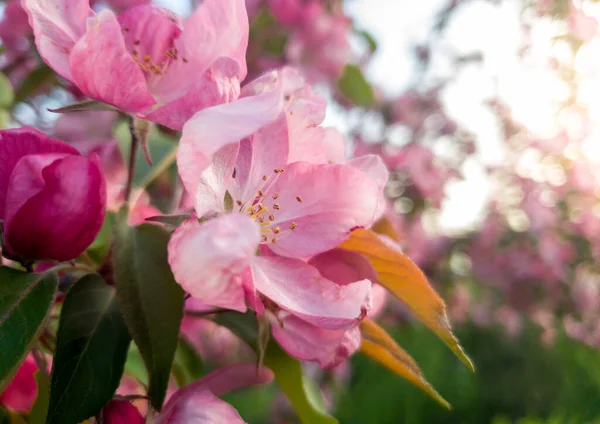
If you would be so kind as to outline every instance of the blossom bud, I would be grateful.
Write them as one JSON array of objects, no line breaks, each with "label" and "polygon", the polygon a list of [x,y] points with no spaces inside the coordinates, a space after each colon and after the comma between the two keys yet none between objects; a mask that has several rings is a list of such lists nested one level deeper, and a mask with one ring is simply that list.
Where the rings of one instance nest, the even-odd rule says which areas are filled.
[{"label": "blossom bud", "polygon": [[83,156],[73,147],[61,141],[49,138],[34,128],[25,127],[17,129],[0,131],[0,221],[4,222],[4,246],[7,254],[30,260],[45,259],[64,261],[77,257],[93,242],[102,225],[106,210],[106,182],[100,164],[95,158],[89,159]]},{"label": "blossom bud", "polygon": [[113,399],[105,406],[102,413],[103,423],[108,424],[144,424],[144,419],[136,407],[127,401]]}]

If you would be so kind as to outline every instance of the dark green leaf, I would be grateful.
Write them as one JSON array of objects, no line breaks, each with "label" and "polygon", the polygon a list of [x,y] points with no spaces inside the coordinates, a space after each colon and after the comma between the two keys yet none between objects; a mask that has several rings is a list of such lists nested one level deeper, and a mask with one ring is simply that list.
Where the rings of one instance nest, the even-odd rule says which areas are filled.
[{"label": "dark green leaf", "polygon": [[274,373],[276,383],[287,396],[303,424],[336,424],[339,422],[335,418],[328,414],[325,408],[318,386],[307,376],[303,372],[299,361],[291,357],[281,349],[277,343],[271,342],[267,348],[266,354],[264,360],[264,365],[271,369]]},{"label": "dark green leaf", "polygon": [[149,385],[148,394],[154,407],[160,411],[164,399],[177,344],[180,324],[183,314],[184,292],[174,279],[168,263],[167,248],[169,233],[156,225],[144,224],[134,228],[129,226],[127,211],[124,207],[118,215],[114,261],[117,293],[126,323],[140,351],[149,373]]},{"label": "dark green leaf", "polygon": [[30,349],[30,345],[37,337],[43,326],[44,321],[52,305],[58,284],[56,276],[52,274],[33,274],[6,267],[0,267],[0,393],[9,382]]},{"label": "dark green leaf", "polygon": [[14,100],[14,93],[12,85],[10,81],[4,73],[0,73],[0,107],[7,107],[11,106]]},{"label": "dark green leaf", "polygon": [[203,374],[203,364],[200,357],[192,345],[182,338],[179,341],[176,352],[173,368],[173,373],[177,382],[181,387],[186,385],[201,378]]},{"label": "dark green leaf", "polygon": [[63,114],[64,113],[69,113],[87,111],[95,111],[118,110],[111,106],[97,101],[89,100],[55,109],[48,109],[50,112]]},{"label": "dark green leaf", "polygon": [[372,88],[365,78],[360,68],[355,65],[349,64],[345,66],[342,77],[338,80],[338,86],[342,94],[350,101],[356,105],[361,106],[366,106],[373,103],[374,97]]},{"label": "dark green leaf", "polygon": [[45,424],[49,403],[49,398],[50,384],[48,378],[44,373],[37,371],[35,377],[37,384],[38,392],[36,400],[32,407],[31,411],[28,418],[28,424]]},{"label": "dark green leaf", "polygon": [[91,274],[80,279],[67,294],[63,306],[58,330],[56,351],[53,362],[53,369],[51,381],[50,400],[47,423],[63,424],[78,423],[98,413],[113,396],[119,384],[123,371],[130,339],[127,329],[120,311],[115,289],[105,283],[100,276]]},{"label": "dark green leaf", "polygon": [[15,94],[15,102],[19,102],[28,98],[38,90],[45,84],[51,81],[55,78],[55,75],[51,68],[44,64],[29,74],[23,81],[21,85],[17,90]]}]

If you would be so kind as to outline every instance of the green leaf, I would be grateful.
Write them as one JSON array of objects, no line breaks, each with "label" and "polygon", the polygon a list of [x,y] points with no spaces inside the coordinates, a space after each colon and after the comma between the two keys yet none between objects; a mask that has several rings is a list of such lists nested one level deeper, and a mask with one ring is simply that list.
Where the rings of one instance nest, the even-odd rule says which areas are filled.
[{"label": "green leaf", "polygon": [[68,113],[87,111],[103,111],[110,110],[114,111],[118,109],[110,105],[100,102],[92,100],[87,100],[89,101],[85,101],[69,105],[60,108],[54,109],[48,109],[48,111],[61,114]]},{"label": "green leaf", "polygon": [[98,413],[113,396],[119,384],[123,371],[129,344],[131,340],[119,308],[115,289],[105,283],[101,277],[91,273],[79,280],[67,294],[63,306],[58,330],[56,352],[54,357],[47,424],[76,424]]},{"label": "green leaf", "polygon": [[173,368],[173,374],[180,387],[182,387],[201,378],[203,374],[203,364],[200,357],[192,345],[181,337],[178,344],[175,356]]},{"label": "green leaf", "polygon": [[338,86],[342,94],[350,101],[356,105],[361,106],[366,106],[372,104],[374,100],[373,90],[365,78],[360,68],[356,65],[348,64],[345,67],[342,75],[338,82]]},{"label": "green leaf", "polygon": [[0,107],[7,107],[11,106],[14,100],[14,93],[13,88],[8,78],[5,74],[0,72]]},{"label": "green leaf", "polygon": [[31,344],[35,341],[43,326],[46,317],[52,305],[58,284],[56,276],[52,274],[33,274],[6,267],[0,267],[0,393],[9,382],[30,349]]},{"label": "green leaf", "polygon": [[43,372],[37,371],[35,377],[37,384],[38,392],[36,400],[32,407],[31,411],[28,418],[28,424],[44,424],[46,420],[49,403],[50,382]]},{"label": "green leaf", "polygon": [[338,420],[327,413],[319,390],[315,383],[307,376],[303,372],[299,361],[291,357],[281,349],[277,343],[271,342],[267,348],[266,354],[264,360],[264,365],[271,369],[275,375],[275,380],[278,385],[287,396],[303,424],[338,424]]},{"label": "green leaf", "polygon": [[168,263],[167,248],[169,233],[158,226],[146,224],[133,228],[129,226],[127,210],[123,208],[119,214],[117,225],[114,261],[117,293],[126,323],[140,351],[149,373],[149,385],[148,394],[155,409],[160,410],[164,399],[178,341],[179,328],[183,316],[184,292],[174,279]]}]

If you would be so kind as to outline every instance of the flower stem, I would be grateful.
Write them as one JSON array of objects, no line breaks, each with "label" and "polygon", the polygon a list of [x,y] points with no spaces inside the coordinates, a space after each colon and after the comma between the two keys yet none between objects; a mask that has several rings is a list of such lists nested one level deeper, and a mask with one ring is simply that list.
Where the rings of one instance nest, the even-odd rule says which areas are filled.
[{"label": "flower stem", "polygon": [[131,144],[129,161],[127,181],[125,189],[125,203],[129,202],[130,197],[133,186],[133,182],[136,164],[137,152],[139,145],[139,140],[136,133],[135,128],[135,117],[130,117],[129,125],[131,136]]}]

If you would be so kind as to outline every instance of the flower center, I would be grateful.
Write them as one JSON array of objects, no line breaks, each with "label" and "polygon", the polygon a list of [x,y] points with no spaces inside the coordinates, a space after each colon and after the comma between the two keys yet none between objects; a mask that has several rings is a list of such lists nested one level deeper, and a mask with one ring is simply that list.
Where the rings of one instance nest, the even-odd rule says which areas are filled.
[{"label": "flower center", "polygon": [[[298,228],[297,222],[292,222],[284,228],[278,226],[277,216],[282,210],[282,205],[278,203],[279,193],[272,190],[273,187],[278,178],[285,170],[281,168],[273,169],[273,175],[263,175],[261,184],[256,192],[255,196],[245,202],[238,200],[236,202],[240,212],[248,215],[260,225],[261,233],[261,243],[277,243],[280,238],[289,235]],[[297,202],[302,203],[303,199],[299,196],[294,196]]]},{"label": "flower center", "polygon": [[186,57],[181,56],[173,41],[174,37],[170,41],[164,40],[164,44],[158,46],[152,43],[147,43],[147,40],[142,40],[143,37],[131,34],[128,26],[122,27],[127,48],[131,56],[144,74],[148,82],[158,78],[166,73],[171,65],[180,59],[183,64],[189,62]]}]

